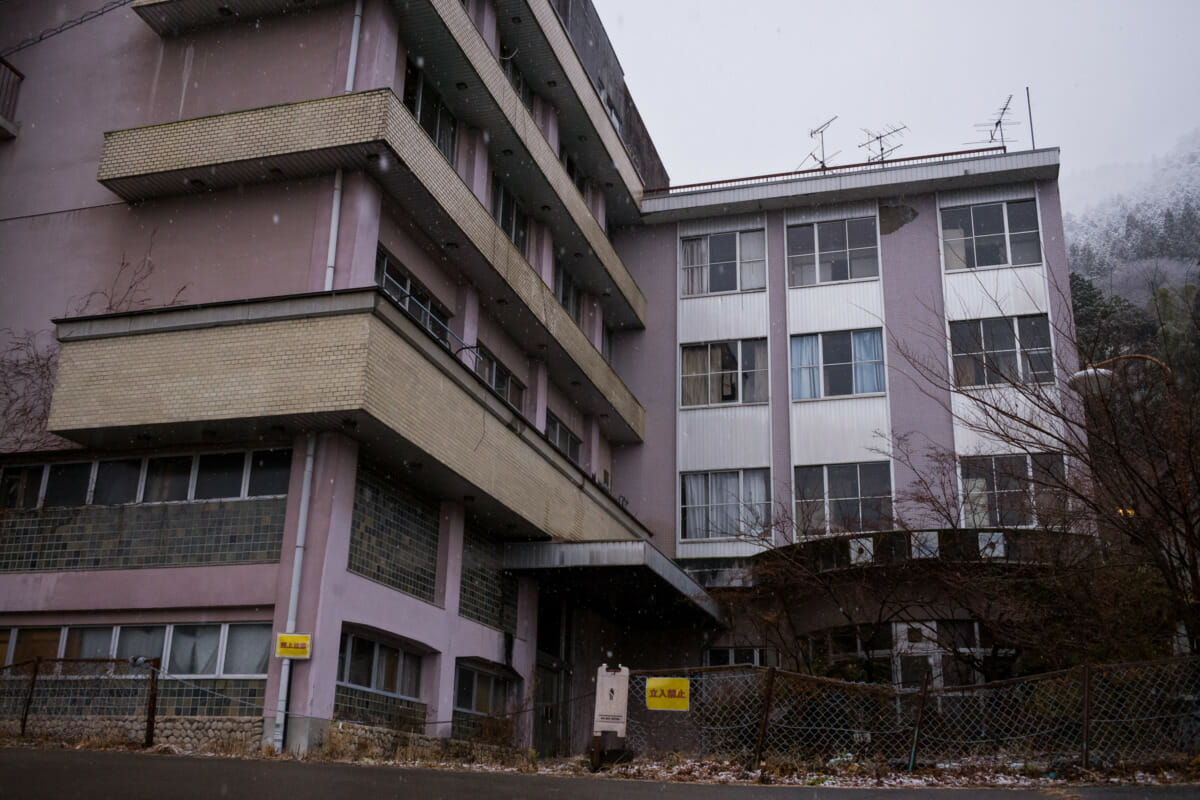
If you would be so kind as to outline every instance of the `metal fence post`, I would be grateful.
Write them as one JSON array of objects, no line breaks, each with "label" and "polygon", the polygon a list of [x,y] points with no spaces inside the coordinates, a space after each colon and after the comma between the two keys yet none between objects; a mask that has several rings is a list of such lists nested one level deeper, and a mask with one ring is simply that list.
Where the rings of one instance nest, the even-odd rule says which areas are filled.
[{"label": "metal fence post", "polygon": [[24,736],[26,732],[27,722],[34,690],[39,672],[42,658],[38,655],[34,661],[33,671],[32,671],[27,694],[22,713],[20,729],[20,735]]},{"label": "metal fence post", "polygon": [[1082,669],[1082,732],[1081,753],[1083,770],[1089,769],[1090,763],[1090,740],[1091,692],[1091,667],[1090,663],[1085,662]]},{"label": "metal fence post", "polygon": [[149,661],[151,669],[149,679],[145,736],[144,746],[148,748],[153,746],[155,722],[157,710],[158,676],[161,664],[161,658],[154,658]]},{"label": "metal fence post", "polygon": [[774,696],[774,689],[777,669],[773,666],[768,668],[766,682],[765,692],[754,756],[753,769],[760,768],[762,761],[762,753],[770,714],[773,708]]},{"label": "metal fence post", "polygon": [[919,737],[927,695],[928,684],[930,675],[927,670],[923,677],[914,724],[913,737],[908,768],[910,774],[914,769],[917,749],[919,742]]}]

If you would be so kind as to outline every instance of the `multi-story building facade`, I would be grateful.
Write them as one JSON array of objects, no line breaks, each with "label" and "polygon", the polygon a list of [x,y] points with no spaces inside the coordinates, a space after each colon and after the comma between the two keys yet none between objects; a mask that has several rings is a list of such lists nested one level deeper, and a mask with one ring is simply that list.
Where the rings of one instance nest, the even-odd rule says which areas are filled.
[{"label": "multi-story building facade", "polygon": [[[131,5],[67,27],[91,9],[80,1],[61,13],[30,5],[0,7],[1,46],[37,39],[9,56],[0,147],[0,299],[12,392],[0,473],[0,653],[7,664],[33,657],[160,657],[167,672],[263,708],[265,738],[280,741],[284,706],[291,747],[317,742],[329,720],[401,719],[433,736],[466,735],[488,714],[510,713],[517,741],[545,752],[583,744],[590,719],[579,705],[600,662],[682,667],[745,644],[720,632],[721,610],[707,592],[760,550],[808,536],[876,531],[913,475],[889,456],[894,437],[915,431],[976,460],[962,482],[980,513],[1003,514],[1004,454],[957,423],[950,392],[938,403],[903,364],[905,354],[933,355],[974,383],[1052,375],[1056,331],[1070,324],[1055,150],[942,156],[879,167],[671,189],[592,6],[585,0],[214,2],[136,0]],[[312,633],[311,661],[271,658],[273,633]],[[752,538],[785,510],[812,524]],[[1026,469],[1054,468],[1024,454]]]}]

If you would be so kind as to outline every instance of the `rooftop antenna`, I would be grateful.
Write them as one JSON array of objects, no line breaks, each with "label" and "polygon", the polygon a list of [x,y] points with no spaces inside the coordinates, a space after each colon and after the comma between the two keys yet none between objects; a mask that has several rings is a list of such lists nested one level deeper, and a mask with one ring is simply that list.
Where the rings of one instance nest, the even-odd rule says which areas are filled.
[{"label": "rooftop antenna", "polygon": [[906,124],[892,125],[881,131],[875,131],[865,128],[861,129],[867,137],[866,141],[858,145],[861,148],[866,148],[869,154],[868,163],[883,162],[891,154],[900,148],[902,144],[892,144],[889,140],[893,137],[900,137],[904,131],[909,129]]},{"label": "rooftop antenna", "polygon": [[1011,102],[1014,96],[1010,94],[999,109],[995,113],[992,119],[984,123],[975,124],[976,129],[987,134],[988,139],[966,143],[973,144],[999,145],[1006,148],[1009,142],[1016,142],[1014,138],[1005,136],[1005,125],[1012,127],[1021,123],[1007,119],[1011,109]]},{"label": "rooftop antenna", "polygon": [[[828,170],[827,159],[825,148],[824,133],[829,127],[839,116],[836,115],[816,128],[810,130],[810,138],[819,138],[819,146],[809,153],[796,169],[799,171],[810,158],[817,164],[821,170]],[[838,151],[827,157],[830,158],[836,157],[842,151]],[[819,149],[820,154],[819,159],[816,155]]]}]

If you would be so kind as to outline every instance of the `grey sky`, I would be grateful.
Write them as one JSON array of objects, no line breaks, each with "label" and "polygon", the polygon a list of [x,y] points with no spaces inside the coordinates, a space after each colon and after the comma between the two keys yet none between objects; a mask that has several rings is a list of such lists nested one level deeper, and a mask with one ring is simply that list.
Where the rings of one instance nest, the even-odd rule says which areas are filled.
[{"label": "grey sky", "polygon": [[1200,0],[1089,1],[1013,0],[991,4],[963,0],[798,2],[781,0],[594,0],[624,69],[627,82],[675,184],[795,169],[815,145],[808,130],[839,114],[826,136],[826,153],[841,152],[830,164],[864,162],[862,127],[879,129],[890,123],[908,124],[898,157],[963,149],[983,137],[973,125],[987,121],[1008,95],[1013,94],[1016,148],[1030,147],[1024,87],[1031,87],[1036,144],[1062,147],[1062,181],[1069,206],[1081,204],[1080,189],[1100,184],[1096,177],[1110,165],[1144,162],[1171,149],[1185,133],[1200,127]]}]

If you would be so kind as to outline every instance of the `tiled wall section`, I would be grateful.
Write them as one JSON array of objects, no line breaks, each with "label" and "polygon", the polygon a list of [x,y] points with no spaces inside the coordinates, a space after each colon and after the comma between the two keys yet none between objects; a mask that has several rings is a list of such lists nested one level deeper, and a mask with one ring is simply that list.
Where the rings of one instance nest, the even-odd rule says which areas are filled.
[{"label": "tiled wall section", "polygon": [[365,468],[360,470],[356,486],[348,564],[349,571],[429,602],[434,600],[438,544],[438,510],[437,506],[390,482],[380,473]]},{"label": "tiled wall section", "polygon": [[286,498],[271,498],[179,504],[75,507],[0,512],[0,572],[34,572],[266,563],[279,562],[286,506]]},{"label": "tiled wall section", "polygon": [[398,730],[415,733],[423,732],[427,708],[425,704],[409,700],[340,685],[336,687],[334,705],[334,718],[375,725],[385,726]]},{"label": "tiled wall section", "polygon": [[478,532],[469,529],[465,532],[460,602],[460,615],[489,626],[515,634],[517,615],[517,582],[515,577],[501,569],[503,550],[502,543]]},{"label": "tiled wall section", "polygon": [[159,716],[212,716],[235,717],[261,715],[264,704],[266,680],[262,679],[185,679],[164,678],[159,681],[156,711]]}]

